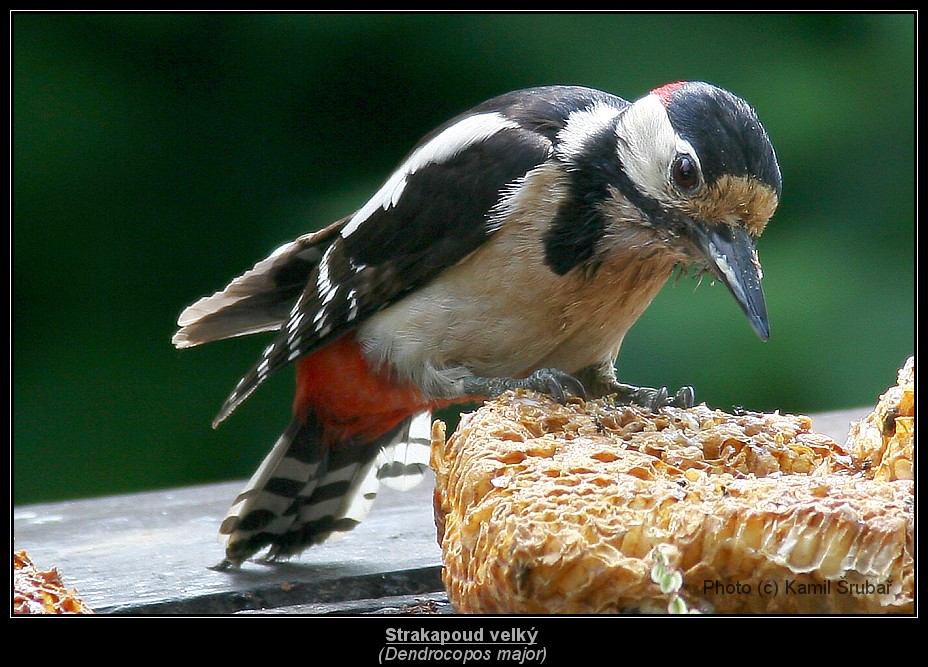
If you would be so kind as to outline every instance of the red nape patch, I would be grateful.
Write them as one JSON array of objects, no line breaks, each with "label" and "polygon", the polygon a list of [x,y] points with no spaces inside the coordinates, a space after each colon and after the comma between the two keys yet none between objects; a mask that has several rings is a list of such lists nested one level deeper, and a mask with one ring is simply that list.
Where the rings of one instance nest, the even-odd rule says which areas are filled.
[{"label": "red nape patch", "polygon": [[669,105],[670,98],[674,92],[686,83],[686,81],[677,81],[679,82],[669,83],[664,85],[651,91],[651,94],[657,95],[665,106]]},{"label": "red nape patch", "polygon": [[425,409],[443,407],[460,401],[426,401],[416,386],[398,384],[386,373],[373,372],[352,332],[299,361],[296,368],[296,393],[293,409],[296,416],[312,411],[323,425],[323,443],[329,445],[352,439],[370,441],[387,432],[404,419]]}]

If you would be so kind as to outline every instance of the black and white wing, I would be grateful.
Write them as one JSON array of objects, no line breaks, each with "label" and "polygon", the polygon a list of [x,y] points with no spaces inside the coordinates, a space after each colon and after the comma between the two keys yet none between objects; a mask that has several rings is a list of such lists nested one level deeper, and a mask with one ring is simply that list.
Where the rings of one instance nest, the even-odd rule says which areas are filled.
[{"label": "black and white wing", "polygon": [[[426,135],[360,211],[315,236],[309,235],[283,252],[295,268],[273,255],[220,293],[193,305],[182,317],[181,343],[194,344],[204,341],[192,335],[201,317],[210,317],[215,328],[225,336],[277,328],[281,331],[231,393],[214,423],[222,421],[273,372],[354,329],[368,317],[402,298],[475,250],[500,228],[495,212],[504,196],[518,187],[525,174],[553,157],[558,133],[564,129],[571,114],[602,102],[626,104],[622,100],[588,88],[558,86],[517,91],[489,100]],[[243,305],[228,309],[241,319],[223,330],[218,326],[225,308],[209,301],[231,292]],[[260,275],[267,269],[302,281],[300,295],[294,293],[298,281],[283,283],[277,292]],[[273,306],[273,311],[241,317],[248,309],[244,304],[259,293],[264,303]],[[291,307],[285,315],[280,310],[285,303]],[[268,289],[279,299],[267,299]]]}]

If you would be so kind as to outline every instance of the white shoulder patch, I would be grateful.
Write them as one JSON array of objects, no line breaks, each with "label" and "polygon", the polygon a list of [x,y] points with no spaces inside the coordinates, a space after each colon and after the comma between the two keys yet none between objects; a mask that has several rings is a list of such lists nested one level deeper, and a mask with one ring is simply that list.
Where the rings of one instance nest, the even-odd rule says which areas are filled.
[{"label": "white shoulder patch", "polygon": [[501,130],[519,128],[517,123],[496,112],[468,116],[450,126],[413,152],[407,159],[388,179],[383,185],[352,218],[341,231],[341,236],[345,237],[352,233],[379,208],[386,210],[398,203],[405,187],[409,176],[430,164],[439,164],[452,158],[470,146],[485,140]]},{"label": "white shoulder patch", "polygon": [[600,102],[596,102],[590,107],[573,112],[568,116],[566,125],[558,134],[558,152],[567,157],[581,153],[585,142],[611,123],[620,112],[619,108]]}]

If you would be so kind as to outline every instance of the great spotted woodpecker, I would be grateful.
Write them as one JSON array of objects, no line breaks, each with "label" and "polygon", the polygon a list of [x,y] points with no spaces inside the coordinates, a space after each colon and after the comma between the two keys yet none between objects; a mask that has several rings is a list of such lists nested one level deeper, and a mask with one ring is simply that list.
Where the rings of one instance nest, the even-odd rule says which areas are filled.
[{"label": "great spotted woodpecker", "polygon": [[213,425],[218,425],[278,368],[296,363],[296,391],[292,421],[233,505],[221,527],[228,565],[236,565],[268,546],[267,559],[284,559],[356,525],[367,512],[381,480],[399,484],[426,469],[430,410],[523,387],[545,391],[562,400],[566,394],[608,395],[656,409],[665,404],[692,405],[693,391],[641,388],[617,382],[614,364],[624,337],[678,265],[694,265],[725,284],[762,340],[768,337],[768,321],[755,242],[778,206],[782,179],[772,144],[751,107],[732,93],[702,82],[677,82],[660,87],[632,103],[607,93],[583,87],[556,86],[519,90],[488,100],[427,134],[361,209],[326,228],[288,242],[222,290],[191,305],[180,316],[173,344],[182,348],[229,337],[274,330],[277,335],[227,399]]}]

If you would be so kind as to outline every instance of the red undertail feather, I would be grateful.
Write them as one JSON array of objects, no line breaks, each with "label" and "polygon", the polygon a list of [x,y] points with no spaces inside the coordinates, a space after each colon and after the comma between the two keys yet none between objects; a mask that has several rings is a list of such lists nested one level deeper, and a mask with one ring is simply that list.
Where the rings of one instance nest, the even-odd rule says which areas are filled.
[{"label": "red undertail feather", "polygon": [[232,506],[220,530],[226,549],[226,563],[239,564],[267,546],[267,559],[275,560],[295,555],[307,547],[353,529],[367,513],[381,483],[404,491],[421,480],[428,468],[432,408],[447,405],[453,401],[426,401],[416,387],[396,383],[387,373],[374,371],[367,362],[353,332],[298,361],[293,420]]},{"label": "red undertail feather", "polygon": [[398,384],[385,372],[376,372],[368,363],[353,333],[349,333],[332,343],[298,362],[296,373],[296,394],[293,408],[296,418],[312,410],[322,424],[324,444],[330,445],[348,441],[371,441],[389,431],[406,418],[422,411],[448,405],[456,401],[427,401],[416,387]]}]

